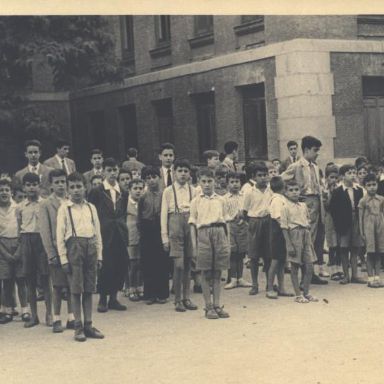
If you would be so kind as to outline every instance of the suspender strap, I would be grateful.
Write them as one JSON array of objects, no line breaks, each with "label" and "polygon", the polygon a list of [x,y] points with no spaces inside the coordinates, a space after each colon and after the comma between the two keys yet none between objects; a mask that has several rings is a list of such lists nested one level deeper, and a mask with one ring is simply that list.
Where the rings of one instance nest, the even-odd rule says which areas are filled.
[{"label": "suspender strap", "polygon": [[[77,237],[76,231],[75,228],[74,221],[73,219],[71,206],[68,206],[68,211],[71,224],[72,228],[72,233],[73,237]],[[90,211],[92,223],[92,224],[95,229],[95,223],[93,213],[91,207],[89,203],[86,203]]]},{"label": "suspender strap", "polygon": [[[172,184],[172,188],[174,196],[175,208],[175,213],[179,213],[179,209],[176,195],[176,190],[174,186],[174,184]],[[192,193],[190,185],[188,183],[189,195],[189,201],[193,200],[192,199]]]}]

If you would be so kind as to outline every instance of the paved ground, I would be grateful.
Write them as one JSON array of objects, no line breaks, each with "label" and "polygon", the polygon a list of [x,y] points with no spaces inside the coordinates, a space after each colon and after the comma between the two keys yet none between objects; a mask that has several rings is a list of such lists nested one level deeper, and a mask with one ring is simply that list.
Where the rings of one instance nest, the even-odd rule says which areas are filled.
[{"label": "paved ground", "polygon": [[[265,291],[254,297],[248,296],[247,289],[235,289],[224,293],[225,308],[230,312],[232,318],[212,321],[204,319],[202,310],[180,314],[174,312],[172,304],[148,306],[142,303],[128,304],[128,312],[121,313],[95,314],[95,325],[107,335],[104,340],[89,340],[84,343],[74,343],[72,330],[55,336],[44,324],[28,330],[18,321],[0,327],[0,383],[7,383],[120,383],[170,384],[177,383],[211,384],[221,383],[294,384],[359,383],[382,384],[384,380],[383,360],[384,338],[384,289],[370,289],[360,285],[341,286],[332,281],[328,286],[314,287],[312,292],[322,300],[318,303],[296,304],[289,297],[271,301],[265,298]],[[193,299],[203,308],[202,295],[194,295]],[[39,308],[43,319],[43,307]]]}]

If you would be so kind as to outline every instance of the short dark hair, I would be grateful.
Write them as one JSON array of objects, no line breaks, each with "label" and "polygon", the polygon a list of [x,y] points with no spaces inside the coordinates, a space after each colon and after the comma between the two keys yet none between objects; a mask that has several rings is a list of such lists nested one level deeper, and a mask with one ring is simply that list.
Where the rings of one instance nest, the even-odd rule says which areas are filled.
[{"label": "short dark hair", "polygon": [[86,185],[86,181],[84,177],[81,173],[77,172],[72,172],[67,178],[67,183],[72,182],[82,182],[84,186]]},{"label": "short dark hair", "polygon": [[206,167],[201,167],[198,172],[198,178],[200,178],[204,176],[211,178],[213,178],[215,177],[214,173],[210,168]]},{"label": "short dark hair", "polygon": [[355,159],[355,165],[357,169],[359,167],[363,164],[367,164],[369,163],[368,159],[364,156],[360,156]]},{"label": "short dark hair", "polygon": [[104,159],[103,164],[103,168],[110,167],[114,167],[118,166],[118,163],[114,158],[110,157],[111,158]]},{"label": "short dark hair", "polygon": [[189,168],[187,169],[191,170],[191,165],[188,159],[183,158],[179,158],[175,160],[173,166],[174,170],[176,170],[178,168]]},{"label": "short dark hair", "polygon": [[285,183],[285,189],[288,189],[288,187],[293,186],[298,186],[298,182],[294,179],[292,179],[286,182]]},{"label": "short dark hair", "polygon": [[318,139],[312,136],[304,136],[301,141],[301,146],[303,153],[305,149],[310,149],[314,147],[321,147],[322,145],[321,141]]},{"label": "short dark hair", "polygon": [[11,190],[12,188],[12,184],[11,180],[7,178],[2,178],[4,179],[0,179],[0,186],[8,186]]},{"label": "short dark hair", "polygon": [[227,177],[228,172],[229,174],[229,169],[226,167],[221,165],[216,168],[214,175],[216,178],[219,177]]},{"label": "short dark hair", "polygon": [[356,169],[355,165],[351,164],[343,164],[339,169],[339,174],[342,176],[344,176],[346,172],[347,172],[353,169]]},{"label": "short dark hair", "polygon": [[226,177],[227,183],[229,180],[230,179],[236,179],[241,181],[242,175],[240,172],[236,172],[230,171],[228,173],[227,171]]},{"label": "short dark hair", "polygon": [[67,177],[67,176],[66,172],[62,169],[54,169],[49,172],[49,182],[52,183],[54,177],[60,177],[64,176]]},{"label": "short dark hair", "polygon": [[363,181],[363,185],[365,185],[369,182],[375,181],[377,184],[377,181],[376,176],[372,173],[371,173],[366,176],[365,177]]},{"label": "short dark hair", "polygon": [[159,154],[161,154],[164,150],[169,149],[173,150],[174,153],[175,151],[175,147],[172,143],[166,142],[167,143],[163,143],[160,145]]},{"label": "short dark hair", "polygon": [[35,139],[31,139],[33,140],[29,140],[25,141],[24,145],[24,149],[27,150],[27,147],[32,146],[37,146],[41,152],[41,148],[42,146],[40,141]]},{"label": "short dark hair", "polygon": [[326,166],[325,171],[325,177],[327,177],[331,174],[334,173],[339,174],[339,169],[335,164],[331,164],[331,165]]},{"label": "short dark hair", "polygon": [[39,175],[38,175],[34,173],[29,172],[25,174],[22,179],[22,185],[25,185],[27,183],[36,183],[40,184],[40,179]]},{"label": "short dark hair", "polygon": [[62,148],[64,146],[70,146],[70,144],[68,140],[62,139],[58,139],[56,142],[56,149]]},{"label": "short dark hair", "polygon": [[275,158],[271,160],[272,164],[274,161],[279,161],[277,162],[281,163],[281,160],[278,158]]},{"label": "short dark hair", "polygon": [[263,172],[268,173],[268,168],[265,163],[266,162],[257,161],[259,162],[252,162],[248,165],[247,170],[249,172],[249,176],[251,177],[256,175],[257,172]]},{"label": "short dark hair", "polygon": [[127,155],[128,157],[132,157],[136,158],[138,154],[138,153],[137,149],[132,147],[133,148],[129,148],[127,151]]},{"label": "short dark hair", "polygon": [[120,175],[123,174],[128,174],[132,180],[132,173],[129,169],[125,168],[121,168],[119,171],[118,177],[118,181],[120,179]]},{"label": "short dark hair", "polygon": [[103,176],[99,174],[98,175],[96,174],[91,177],[90,181],[91,185],[92,183],[95,179],[99,179],[103,180]]},{"label": "short dark hair", "polygon": [[97,155],[95,154],[103,156],[103,154],[102,150],[96,148],[92,150],[91,153],[91,158],[93,155]]},{"label": "short dark hair", "polygon": [[219,157],[220,155],[218,151],[214,150],[208,150],[203,152],[203,157],[205,161],[207,161],[214,157]]},{"label": "short dark hair", "polygon": [[289,142],[288,140],[287,147],[289,150],[289,146],[290,147],[294,145],[297,147],[298,147],[298,143],[296,141],[292,140],[290,140]]},{"label": "short dark hair", "polygon": [[131,189],[133,185],[138,184],[142,184],[144,188],[145,181],[144,183],[144,180],[140,179],[133,179],[129,181],[128,185],[128,189]]},{"label": "short dark hair", "polygon": [[285,186],[285,184],[281,176],[275,176],[271,178],[270,183],[270,187],[273,192],[280,192],[284,190]]},{"label": "short dark hair", "polygon": [[146,165],[148,166],[144,166],[141,171],[141,177],[143,180],[147,178],[145,177],[152,176],[156,176],[160,177],[160,172],[159,168],[151,165]]},{"label": "short dark hair", "polygon": [[234,141],[229,141],[224,144],[224,151],[227,155],[232,153],[233,151],[238,149],[238,143]]}]

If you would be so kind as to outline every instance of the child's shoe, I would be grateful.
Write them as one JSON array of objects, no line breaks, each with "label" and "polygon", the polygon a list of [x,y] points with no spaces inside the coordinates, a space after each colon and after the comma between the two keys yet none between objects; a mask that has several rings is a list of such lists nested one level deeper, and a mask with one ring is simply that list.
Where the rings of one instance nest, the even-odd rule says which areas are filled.
[{"label": "child's shoe", "polygon": [[319,299],[315,297],[310,294],[306,295],[303,296],[310,302],[318,302],[319,300]]},{"label": "child's shoe", "polygon": [[69,329],[74,330],[75,328],[75,321],[73,320],[67,320],[66,327],[66,329]]},{"label": "child's shoe", "polygon": [[224,289],[229,290],[229,289],[233,289],[237,287],[237,280],[235,278],[231,278],[231,281],[224,286]]},{"label": "child's shoe", "polygon": [[258,293],[258,286],[252,286],[251,290],[249,291],[249,295],[257,295]]},{"label": "child's shoe", "polygon": [[24,327],[26,328],[30,328],[35,326],[39,324],[40,323],[38,317],[34,318],[31,317],[30,320],[24,323]]},{"label": "child's shoe", "polygon": [[367,286],[370,288],[379,288],[379,284],[378,286],[377,281],[372,281],[368,282]]},{"label": "child's shoe", "polygon": [[186,312],[186,309],[182,301],[178,301],[176,302],[175,303],[175,311],[178,312]]},{"label": "child's shoe", "polygon": [[368,282],[363,279],[358,277],[357,277],[352,277],[350,282],[354,284],[365,284]]},{"label": "child's shoe", "polygon": [[13,319],[13,315],[9,313],[4,313],[6,314],[2,314],[2,316],[0,318],[0,324],[6,324],[12,321]]},{"label": "child's shoe", "polygon": [[341,278],[339,273],[334,273],[332,274],[330,279],[333,281],[340,281]]},{"label": "child's shoe", "polygon": [[227,312],[223,310],[223,305],[222,307],[216,306],[214,306],[214,309],[219,317],[220,318],[229,318],[230,316]]},{"label": "child's shoe", "polygon": [[30,321],[31,317],[31,314],[28,312],[26,312],[21,315],[21,319],[23,322],[27,322]]},{"label": "child's shoe", "polygon": [[300,296],[295,296],[294,301],[298,303],[309,303],[309,300],[305,297],[302,295],[298,295]]},{"label": "child's shoe", "polygon": [[84,333],[84,329],[82,324],[80,321],[79,323],[75,323],[75,328],[74,337],[75,341],[82,342],[86,341],[86,337]]},{"label": "child's shoe", "polygon": [[64,330],[62,326],[62,324],[61,320],[58,320],[53,322],[52,329],[53,333],[62,333]]},{"label": "child's shoe", "polygon": [[247,287],[252,287],[252,283],[251,283],[247,281],[243,278],[239,278],[238,280],[238,284],[236,284],[240,287],[249,288]]},{"label": "child's shoe", "polygon": [[196,310],[198,309],[197,305],[196,305],[189,299],[184,299],[182,302],[184,306],[187,310]]},{"label": "child's shoe", "polygon": [[194,284],[193,291],[195,293],[202,293],[202,289],[201,285],[198,285]]},{"label": "child's shoe", "polygon": [[92,327],[92,322],[85,322],[84,329],[84,335],[89,338],[99,339],[103,339],[104,337],[104,336],[99,330],[94,327]]},{"label": "child's shoe", "polygon": [[129,300],[133,302],[137,302],[141,300],[140,299],[136,292],[131,292],[129,295]]},{"label": "child's shoe", "polygon": [[273,291],[267,291],[266,293],[266,297],[270,299],[277,299],[278,297],[278,293],[272,290]]},{"label": "child's shoe", "polygon": [[218,314],[214,308],[212,304],[211,304],[205,308],[205,317],[208,319],[219,319],[219,315]]},{"label": "child's shoe", "polygon": [[123,296],[128,298],[130,293],[129,290],[129,288],[125,288],[124,291]]},{"label": "child's shoe", "polygon": [[109,300],[108,305],[108,309],[116,310],[119,311],[123,311],[127,310],[127,308],[126,306],[121,304],[117,299],[113,300]]}]

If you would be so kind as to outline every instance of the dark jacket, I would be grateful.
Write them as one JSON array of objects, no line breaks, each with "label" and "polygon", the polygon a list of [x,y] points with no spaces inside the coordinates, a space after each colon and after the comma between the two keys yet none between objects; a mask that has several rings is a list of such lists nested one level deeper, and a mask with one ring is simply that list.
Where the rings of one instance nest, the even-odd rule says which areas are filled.
[{"label": "dark jacket", "polygon": [[[346,235],[352,226],[352,203],[349,197],[347,190],[344,190],[343,186],[340,186],[334,190],[331,197],[329,205],[329,211],[333,220],[335,228],[337,234],[342,235]],[[358,186],[354,186],[353,190],[354,196],[354,209],[358,214],[358,205],[360,200],[363,196],[363,189]]]}]

